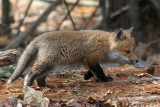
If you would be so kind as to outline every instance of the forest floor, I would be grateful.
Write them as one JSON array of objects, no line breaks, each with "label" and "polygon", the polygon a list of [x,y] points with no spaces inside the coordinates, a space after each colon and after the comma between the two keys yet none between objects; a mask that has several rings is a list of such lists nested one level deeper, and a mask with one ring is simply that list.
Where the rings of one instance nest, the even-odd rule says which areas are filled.
[{"label": "forest floor", "polygon": [[[159,77],[160,75],[160,65],[156,63],[152,63],[144,67],[134,67],[130,66],[116,67],[109,67],[108,69],[104,69],[105,74],[113,77],[115,81],[109,82],[100,82],[94,78],[93,78],[89,80],[85,80],[80,76],[83,76],[86,71],[84,68],[77,69],[71,70],[64,70],[68,72],[51,73],[47,78],[47,83],[56,87],[52,89],[48,88],[38,88],[36,84],[35,84],[31,87],[42,92],[45,97],[49,98],[51,107],[52,106],[69,106],[82,107],[80,106],[87,107],[91,106],[104,107],[117,107],[115,106],[121,107],[136,106],[134,107],[141,106],[152,106],[156,107],[160,106],[160,82],[153,78],[155,77]],[[6,83],[8,79],[3,79],[0,83],[0,107],[11,107],[17,105],[17,100],[20,99],[23,94],[22,88],[23,84],[23,80],[24,79],[20,78],[11,84],[6,84]],[[146,79],[147,78],[151,78],[151,81]]]},{"label": "forest floor", "polygon": [[[95,77],[88,80],[84,80],[83,76],[87,70],[84,68],[69,69],[61,70],[62,72],[51,73],[47,78],[47,83],[56,87],[52,89],[48,88],[40,88],[35,84],[31,87],[36,90],[42,92],[43,96],[48,98],[50,101],[50,106],[55,107],[53,106],[61,107],[59,106],[80,107],[129,107],[127,106],[136,107],[147,107],[145,106],[154,107],[160,107],[160,81],[160,77],[160,64],[153,63],[146,66],[142,67],[122,66],[124,67],[104,67],[104,73],[111,76],[115,79],[111,82],[99,82]],[[17,100],[23,100],[24,96],[23,87],[23,78],[20,78],[11,84],[6,84],[8,78],[1,78],[0,83],[0,107],[15,107],[17,104]],[[50,31],[54,31],[60,23],[64,16],[67,12],[65,5],[62,5],[57,7],[55,11],[54,11],[49,15],[47,20],[40,25],[34,33],[36,33],[27,38],[20,48],[23,48],[30,41],[35,37],[42,33]],[[22,27],[21,28],[21,32],[25,31],[29,28],[31,24],[35,22],[49,4],[44,2],[34,1],[29,11],[28,15],[25,19]],[[90,17],[95,10],[96,6],[77,6],[72,12],[71,14],[76,26],[76,28],[80,28],[87,18]],[[25,0],[18,0],[19,2],[17,4],[16,0],[11,0],[14,1],[12,4],[14,8],[12,12],[15,22],[10,27],[15,28],[22,18],[25,12],[29,2]],[[145,46],[141,45],[136,46],[139,53],[144,53],[146,58],[149,62],[156,61],[160,59],[159,50],[160,45],[158,43],[153,45],[148,48],[143,52]],[[11,40],[17,34],[13,31],[12,38],[5,35],[0,35],[0,48],[4,48]],[[98,9],[95,15],[86,27],[89,28],[98,23],[102,18]],[[60,28],[60,30],[73,29],[70,19],[66,19]],[[159,54],[156,56],[154,51],[155,51]],[[0,9],[0,13],[2,12]],[[150,55],[150,57],[147,56]]]}]

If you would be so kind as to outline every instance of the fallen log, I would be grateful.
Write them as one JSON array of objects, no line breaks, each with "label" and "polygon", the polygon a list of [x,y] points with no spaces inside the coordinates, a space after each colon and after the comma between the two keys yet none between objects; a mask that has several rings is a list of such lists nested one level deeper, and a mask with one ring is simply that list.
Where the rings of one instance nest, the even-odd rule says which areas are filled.
[{"label": "fallen log", "polygon": [[155,77],[151,78],[146,78],[136,79],[132,79],[132,83],[139,84],[146,82],[159,81],[160,79],[160,77]]},{"label": "fallen log", "polygon": [[122,100],[126,100],[130,102],[133,101],[131,102],[135,101],[139,101],[139,102],[143,101],[147,101],[151,100],[160,99],[160,96],[146,96],[148,97],[145,96],[143,97],[121,97],[117,99]]},{"label": "fallen log", "polygon": [[17,61],[18,55],[19,57],[19,52],[15,49],[9,49],[11,50],[1,51],[0,54],[0,67],[10,65],[16,63]]}]

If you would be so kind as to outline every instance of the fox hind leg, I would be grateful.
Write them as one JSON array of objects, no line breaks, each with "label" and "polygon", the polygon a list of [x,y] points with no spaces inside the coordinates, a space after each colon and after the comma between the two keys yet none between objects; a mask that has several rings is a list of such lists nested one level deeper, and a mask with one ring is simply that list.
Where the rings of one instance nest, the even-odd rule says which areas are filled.
[{"label": "fox hind leg", "polygon": [[37,74],[30,72],[28,72],[25,77],[24,80],[24,86],[31,86],[33,84],[34,80],[37,76]]},{"label": "fox hind leg", "polygon": [[46,84],[45,80],[47,75],[43,75],[45,76],[41,76],[36,79],[37,85],[40,87],[45,87],[46,85]]},{"label": "fox hind leg", "polygon": [[42,76],[41,76],[36,79],[37,85],[40,87],[44,87],[53,88],[55,87],[47,84],[46,85],[46,81],[45,80],[47,76],[47,74],[46,74]]},{"label": "fox hind leg", "polygon": [[44,64],[40,67],[38,67],[42,70],[41,71],[36,79],[37,85],[40,87],[46,87],[44,86],[51,88],[52,88],[54,87],[47,84],[46,83],[45,78],[46,80],[47,75],[54,67],[54,65],[46,63],[47,64],[43,63]]},{"label": "fox hind leg", "polygon": [[25,77],[24,82],[24,86],[31,86],[36,78],[37,84],[41,87],[46,86],[45,77],[46,79],[47,73],[55,66],[51,63],[50,62],[49,60],[48,62],[44,60],[45,61],[40,60],[42,61],[36,60],[38,61],[34,61],[36,62],[34,63],[31,71],[27,73],[27,75]]}]

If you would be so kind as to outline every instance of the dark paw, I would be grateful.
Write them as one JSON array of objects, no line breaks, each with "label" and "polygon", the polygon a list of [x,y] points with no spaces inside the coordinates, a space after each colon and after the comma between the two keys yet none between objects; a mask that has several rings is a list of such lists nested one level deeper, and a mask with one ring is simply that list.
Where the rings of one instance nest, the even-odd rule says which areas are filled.
[{"label": "dark paw", "polygon": [[86,74],[85,72],[84,79],[87,80],[91,78],[94,76],[89,70]]},{"label": "dark paw", "polygon": [[108,77],[104,77],[106,78],[100,80],[100,81],[105,82],[113,81],[113,78],[109,76]]},{"label": "dark paw", "polygon": [[56,88],[54,86],[46,84],[45,86],[40,86],[38,87],[43,87],[52,88],[50,89]]},{"label": "dark paw", "polygon": [[56,88],[54,86],[46,84],[47,89],[48,88],[52,88],[50,89]]},{"label": "dark paw", "polygon": [[41,87],[54,88],[54,86],[46,84],[47,83],[43,84],[45,83],[41,84],[39,82],[38,86]]}]

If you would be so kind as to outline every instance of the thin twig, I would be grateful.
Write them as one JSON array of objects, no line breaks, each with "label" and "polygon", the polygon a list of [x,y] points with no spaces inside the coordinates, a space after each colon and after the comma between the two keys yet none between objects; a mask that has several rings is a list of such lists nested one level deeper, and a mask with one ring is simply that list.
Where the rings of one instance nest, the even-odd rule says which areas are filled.
[{"label": "thin twig", "polygon": [[87,18],[85,22],[79,29],[82,30],[80,29],[85,29],[88,24],[90,21],[95,15],[97,11],[99,6],[98,5],[90,17]]},{"label": "thin twig", "polygon": [[125,6],[118,10],[114,12],[110,15],[110,18],[114,18],[115,17],[128,10],[129,8],[130,10],[130,6],[128,5],[126,6]]},{"label": "thin twig", "polygon": [[152,45],[156,43],[160,42],[160,39],[159,39],[152,41],[147,44],[144,48],[145,49],[146,49]]},{"label": "thin twig", "polygon": [[[125,6],[118,10],[112,13],[111,13],[109,17],[112,18],[116,17],[117,16],[130,9],[130,6],[128,5],[126,6]],[[97,29],[97,28],[102,26],[104,22],[103,21],[100,23],[98,23],[93,26],[87,29]],[[108,7],[107,6],[107,8],[108,8]],[[105,16],[104,15],[104,17],[105,17]]]},{"label": "thin twig", "polygon": [[16,35],[19,35],[21,27],[24,21],[24,20],[26,17],[28,13],[30,7],[33,1],[34,0],[30,0],[30,1],[26,10],[23,18],[20,22],[19,26],[18,27],[18,31]]},{"label": "thin twig", "polygon": [[[56,31],[59,30],[62,24],[67,18],[68,14],[66,14],[64,18],[63,18],[61,22],[57,28]],[[74,9],[77,5],[79,2],[79,0],[77,0],[75,4],[71,7],[70,12],[74,10]]]},{"label": "thin twig", "polygon": [[73,74],[77,76],[83,78],[83,76],[82,75],[75,73],[77,74],[74,74],[74,73],[67,70],[63,70],[63,71],[71,74],[72,75]]},{"label": "thin twig", "polygon": [[155,0],[150,0],[153,5],[158,9],[160,9],[160,4]]},{"label": "thin twig", "polygon": [[98,23],[94,25],[89,28],[86,29],[88,30],[93,30],[97,29],[102,26],[102,25],[101,21],[100,23]]},{"label": "thin twig", "polygon": [[70,11],[67,3],[66,0],[64,0],[64,4],[66,5],[68,15],[71,21],[74,28],[75,31],[76,29],[75,23],[74,23],[70,13]]}]

